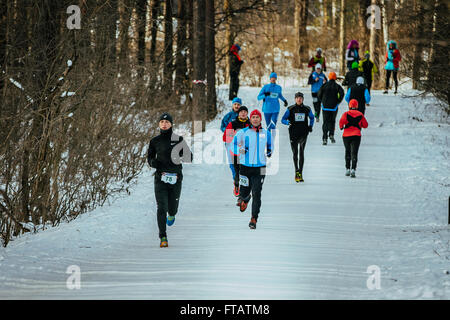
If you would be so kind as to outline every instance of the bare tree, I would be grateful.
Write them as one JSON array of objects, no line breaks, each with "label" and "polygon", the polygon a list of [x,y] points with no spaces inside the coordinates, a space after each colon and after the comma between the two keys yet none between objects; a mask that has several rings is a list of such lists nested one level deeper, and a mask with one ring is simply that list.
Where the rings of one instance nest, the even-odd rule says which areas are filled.
[{"label": "bare tree", "polygon": [[295,0],[295,27],[297,38],[296,36],[297,43],[297,47],[296,58],[297,56],[296,65],[299,69],[302,63],[308,59],[308,49],[307,30],[306,30],[308,15],[308,0]]},{"label": "bare tree", "polygon": [[216,104],[217,102],[216,89],[216,83],[215,79],[216,75],[216,71],[215,36],[215,11],[214,0],[206,0],[206,7],[205,30],[206,46],[205,50],[206,60],[206,69],[207,91],[207,97],[206,101],[207,107],[207,113],[208,119],[212,119],[216,116],[217,112]]}]

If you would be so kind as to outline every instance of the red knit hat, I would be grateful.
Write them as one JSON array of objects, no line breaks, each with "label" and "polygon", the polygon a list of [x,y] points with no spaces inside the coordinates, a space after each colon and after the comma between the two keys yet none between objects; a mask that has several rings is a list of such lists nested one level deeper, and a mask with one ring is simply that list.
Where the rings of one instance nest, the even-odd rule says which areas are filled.
[{"label": "red knit hat", "polygon": [[262,119],[262,115],[260,111],[256,109],[254,110],[250,113],[249,119],[250,118],[254,115],[258,115],[260,118],[261,119]]},{"label": "red knit hat", "polygon": [[355,99],[351,99],[349,103],[349,109],[358,109],[358,101]]}]

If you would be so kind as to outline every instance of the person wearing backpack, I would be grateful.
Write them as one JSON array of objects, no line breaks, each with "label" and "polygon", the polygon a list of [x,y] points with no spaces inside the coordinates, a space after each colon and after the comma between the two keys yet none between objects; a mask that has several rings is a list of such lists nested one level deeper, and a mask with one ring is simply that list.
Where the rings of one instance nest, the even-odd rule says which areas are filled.
[{"label": "person wearing backpack", "polygon": [[327,145],[327,141],[329,137],[332,143],[335,143],[334,134],[338,107],[341,102],[344,98],[344,90],[340,85],[336,83],[337,75],[333,72],[329,72],[329,81],[324,84],[320,89],[318,93],[318,97],[322,103],[323,123],[322,127],[323,133],[323,145]]},{"label": "person wearing backpack", "polygon": [[368,123],[366,119],[362,113],[358,109],[358,102],[355,98],[349,101],[349,111],[345,112],[341,117],[339,124],[340,129],[344,130],[343,135],[343,140],[345,148],[345,162],[346,170],[345,175],[354,178],[356,177],[356,169],[357,165],[358,153],[361,141],[361,128],[368,128]]},{"label": "person wearing backpack", "polygon": [[315,71],[312,74],[311,94],[312,96],[315,113],[314,115],[317,122],[319,122],[321,107],[321,102],[317,94],[323,84],[325,84],[328,80],[324,73],[322,72],[322,68],[321,64],[317,63],[315,67]]},{"label": "person wearing backpack", "polygon": [[396,42],[390,39],[387,44],[387,51],[385,55],[385,62],[386,78],[385,91],[382,93],[386,94],[388,93],[389,85],[389,81],[392,73],[395,86],[394,94],[397,94],[398,86],[398,80],[397,73],[398,75],[399,64],[401,60],[401,55]]},{"label": "person wearing backpack", "polygon": [[365,114],[366,106],[370,103],[371,97],[369,92],[367,88],[364,84],[364,78],[362,77],[358,77],[356,81],[356,84],[352,85],[348,90],[345,96],[345,100],[346,100],[348,104],[352,99],[356,99],[358,102],[358,110],[363,114]]},{"label": "person wearing backpack", "polygon": [[366,85],[369,92],[370,93],[371,88],[375,72],[376,73],[378,73],[378,69],[374,63],[370,58],[370,53],[369,51],[365,51],[364,59],[359,62],[359,69],[363,74],[366,81]]}]

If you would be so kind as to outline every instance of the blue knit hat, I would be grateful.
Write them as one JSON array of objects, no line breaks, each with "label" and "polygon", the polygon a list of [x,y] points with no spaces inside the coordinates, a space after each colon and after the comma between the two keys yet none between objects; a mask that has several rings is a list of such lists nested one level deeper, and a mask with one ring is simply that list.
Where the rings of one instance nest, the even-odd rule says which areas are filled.
[{"label": "blue knit hat", "polygon": [[232,104],[236,103],[240,103],[238,104],[242,105],[242,100],[240,98],[236,97],[232,100]]},{"label": "blue knit hat", "polygon": [[274,72],[271,73],[269,78],[276,78],[277,80],[277,74]]}]

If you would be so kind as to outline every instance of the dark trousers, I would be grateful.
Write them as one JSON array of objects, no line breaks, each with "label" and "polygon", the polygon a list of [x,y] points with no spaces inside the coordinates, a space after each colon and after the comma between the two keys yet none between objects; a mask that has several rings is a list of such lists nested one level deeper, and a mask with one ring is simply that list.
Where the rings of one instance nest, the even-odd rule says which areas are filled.
[{"label": "dark trousers", "polygon": [[237,187],[239,187],[239,176],[240,170],[239,157],[237,156],[233,156],[233,164],[235,172],[234,181],[234,185]]},{"label": "dark trousers", "polygon": [[249,182],[249,186],[240,185],[240,199],[247,203],[253,198],[252,203],[252,217],[257,220],[260,211],[261,203],[261,198],[262,186],[264,182],[265,176],[266,167],[249,167],[242,165],[240,167],[240,175],[248,178]]},{"label": "dark trousers", "polygon": [[370,93],[372,84],[372,80],[371,76],[366,79],[367,88],[369,92],[370,95]]},{"label": "dark trousers", "polygon": [[166,230],[166,224],[167,214],[171,216],[175,216],[178,210],[179,199],[180,197],[182,185],[182,176],[179,175],[176,184],[169,184],[161,181],[161,176],[158,172],[155,175],[155,183],[154,187],[155,191],[155,196],[157,204],[157,219],[159,231],[159,238],[167,237]]},{"label": "dark trousers", "polygon": [[385,89],[387,90],[389,87],[389,83],[391,75],[392,72],[394,82],[395,84],[395,90],[397,90],[398,86],[397,71],[390,70],[386,70],[386,84]]},{"label": "dark trousers", "polygon": [[311,93],[313,100],[313,104],[315,112],[315,116],[319,118],[320,116],[321,106],[321,102],[319,98],[318,97],[317,93]]},{"label": "dark trousers", "polygon": [[237,97],[239,88],[239,75],[237,74],[230,74],[230,85],[229,96],[229,100],[233,100],[235,96],[236,97]]},{"label": "dark trousers", "polygon": [[323,133],[323,139],[325,140],[330,136],[334,136],[335,129],[335,125],[337,113],[337,109],[336,111],[329,111],[323,110],[323,123],[322,127]]},{"label": "dark trousers", "polygon": [[296,173],[297,171],[301,173],[302,173],[304,162],[304,151],[306,144],[307,139],[307,135],[303,135],[305,136],[297,137],[292,137],[290,141],[291,143],[291,147],[293,154],[293,159]]},{"label": "dark trousers", "polygon": [[346,169],[356,169],[357,165],[358,152],[361,140],[361,136],[351,136],[349,137],[343,137],[343,140],[345,148],[345,155]]}]

